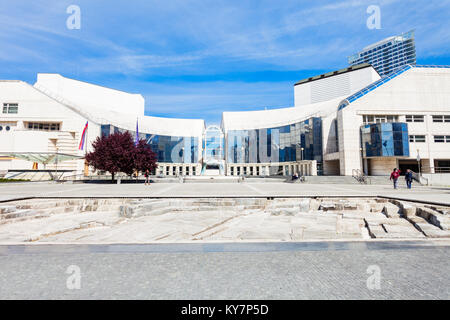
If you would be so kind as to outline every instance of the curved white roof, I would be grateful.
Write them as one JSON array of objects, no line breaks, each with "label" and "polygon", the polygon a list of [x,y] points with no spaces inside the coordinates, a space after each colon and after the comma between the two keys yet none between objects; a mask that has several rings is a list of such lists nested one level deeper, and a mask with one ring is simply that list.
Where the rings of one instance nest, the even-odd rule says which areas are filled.
[{"label": "curved white roof", "polygon": [[222,118],[222,125],[224,131],[235,130],[246,130],[264,128],[271,128],[290,124],[302,121],[312,117],[318,117],[328,115],[336,111],[339,104],[345,96],[337,97],[337,98],[313,104],[305,105],[299,107],[295,107],[276,109],[255,111],[235,112],[224,112]]},{"label": "curved white roof", "polygon": [[[88,120],[100,124],[110,124],[123,129],[134,131],[136,130],[136,122],[138,119],[139,132],[144,133],[170,136],[191,137],[201,137],[203,133],[205,126],[204,120],[198,119],[189,119],[167,118],[147,116],[140,112],[136,113],[131,112],[129,113],[124,112],[128,105],[125,103],[119,111],[112,109],[106,110],[104,105],[95,106],[89,105],[78,99],[72,100],[74,96],[70,95],[66,96],[64,92],[55,89],[51,86],[42,85],[42,83],[36,83],[33,87],[40,92],[83,116]],[[130,95],[138,98],[138,100],[143,99],[141,95]],[[134,105],[130,108],[134,111]],[[117,93],[122,94],[119,90]],[[102,90],[108,88],[100,88]],[[123,92],[125,96],[128,94]]]},{"label": "curved white roof", "polygon": [[205,126],[204,120],[198,119],[190,119],[168,118],[148,116],[135,116],[113,112],[110,112],[103,116],[102,123],[105,124],[111,124],[127,130],[136,131],[136,121],[138,121],[139,133],[145,133],[171,136],[194,137],[201,137],[203,133]]},{"label": "curved white roof", "polygon": [[145,101],[141,94],[134,94],[105,87],[85,82],[64,77],[59,74],[54,74],[38,73],[35,86],[46,88],[54,93],[88,109],[93,108],[99,108],[108,111],[112,110],[117,112],[144,115]]}]

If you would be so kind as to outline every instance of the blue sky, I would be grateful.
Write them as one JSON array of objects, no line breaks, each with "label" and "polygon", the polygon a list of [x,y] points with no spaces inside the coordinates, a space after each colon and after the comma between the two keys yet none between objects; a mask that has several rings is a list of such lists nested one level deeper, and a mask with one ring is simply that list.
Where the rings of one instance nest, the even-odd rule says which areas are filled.
[{"label": "blue sky", "polygon": [[[146,114],[171,117],[202,118],[209,124],[219,123],[222,111],[251,110],[293,106],[293,83],[307,77],[347,66],[347,57],[366,46],[389,36],[416,29],[417,64],[450,64],[450,0],[406,1],[387,0],[383,1],[341,1],[239,0],[167,0],[163,1],[143,0],[114,1],[98,0],[41,0],[0,0],[0,79],[18,79],[34,83],[38,72],[60,73],[65,76],[143,95],[146,100]],[[81,8],[81,30],[70,30],[66,27],[67,7],[74,4]],[[381,10],[381,29],[367,29],[366,21],[369,16],[366,10],[369,5],[378,5]]]}]

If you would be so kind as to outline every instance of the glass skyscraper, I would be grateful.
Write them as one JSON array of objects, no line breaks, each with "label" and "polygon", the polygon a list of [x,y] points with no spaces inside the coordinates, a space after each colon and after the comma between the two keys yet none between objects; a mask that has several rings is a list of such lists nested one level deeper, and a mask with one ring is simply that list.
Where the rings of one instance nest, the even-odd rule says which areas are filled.
[{"label": "glass skyscraper", "polygon": [[374,44],[368,46],[360,52],[353,55],[348,58],[349,65],[351,66],[366,62],[367,63],[371,64],[381,77],[388,75],[398,68],[408,64],[415,65],[416,63],[416,58],[414,34],[414,30],[396,36],[390,37]]}]

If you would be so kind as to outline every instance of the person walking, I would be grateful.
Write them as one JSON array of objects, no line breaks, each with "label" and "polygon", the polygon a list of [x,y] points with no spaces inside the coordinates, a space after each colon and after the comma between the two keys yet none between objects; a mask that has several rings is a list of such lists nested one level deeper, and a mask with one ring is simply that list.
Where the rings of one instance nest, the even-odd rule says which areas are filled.
[{"label": "person walking", "polygon": [[405,174],[405,178],[408,190],[409,189],[411,189],[413,177],[412,171],[409,169],[408,168]]},{"label": "person walking", "polygon": [[398,185],[398,179],[400,175],[400,170],[399,170],[396,168],[394,168],[390,176],[390,180],[392,180],[393,181],[394,189],[397,189]]},{"label": "person walking", "polygon": [[148,185],[146,184],[150,185],[149,175],[150,175],[149,171],[147,168],[144,174],[145,178],[145,185]]}]

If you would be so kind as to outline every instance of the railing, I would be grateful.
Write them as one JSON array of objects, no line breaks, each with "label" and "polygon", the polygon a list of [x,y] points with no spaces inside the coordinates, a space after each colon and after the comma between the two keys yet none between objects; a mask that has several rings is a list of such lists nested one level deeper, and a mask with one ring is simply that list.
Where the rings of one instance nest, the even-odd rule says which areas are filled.
[{"label": "railing", "polygon": [[434,167],[434,172],[437,173],[450,173],[450,167]]},{"label": "railing", "polygon": [[352,172],[352,177],[356,179],[359,183],[364,184],[368,184],[369,180],[367,176],[359,169],[353,169]]},{"label": "railing", "polygon": [[428,185],[428,179],[424,177],[423,176],[418,174],[417,172],[411,171],[412,173],[412,178],[419,183],[423,185]]}]

